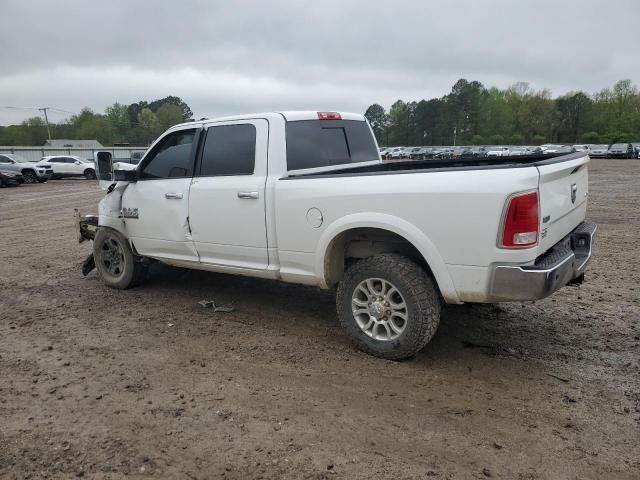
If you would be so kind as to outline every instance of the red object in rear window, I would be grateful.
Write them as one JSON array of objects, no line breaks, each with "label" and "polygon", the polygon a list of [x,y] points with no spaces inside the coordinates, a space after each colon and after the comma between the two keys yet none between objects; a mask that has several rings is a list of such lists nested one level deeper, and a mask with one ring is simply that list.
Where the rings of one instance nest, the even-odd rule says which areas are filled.
[{"label": "red object in rear window", "polygon": [[509,199],[505,215],[503,219],[503,225],[500,248],[521,248],[534,246],[538,244],[539,230],[539,211],[538,192],[535,191],[514,196]]},{"label": "red object in rear window", "polygon": [[337,112],[317,112],[318,118],[321,120],[341,120],[341,115]]}]

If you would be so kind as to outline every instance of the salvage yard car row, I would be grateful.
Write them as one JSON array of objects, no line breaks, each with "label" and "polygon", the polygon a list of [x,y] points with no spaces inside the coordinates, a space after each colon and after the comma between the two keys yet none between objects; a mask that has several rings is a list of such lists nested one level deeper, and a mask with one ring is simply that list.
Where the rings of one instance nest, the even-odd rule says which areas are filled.
[{"label": "salvage yard car row", "polygon": [[59,179],[65,177],[76,177],[80,176],[89,179],[96,179],[94,162],[86,160],[76,156],[66,155],[47,156],[36,162],[26,160],[18,155],[12,154],[0,154],[0,187],[26,184],[43,183],[50,179]]},{"label": "salvage yard car row", "polygon": [[612,145],[602,144],[584,144],[568,145],[546,144],[538,146],[428,146],[409,147],[401,146],[379,148],[382,159],[391,160],[407,159],[422,160],[431,158],[444,159],[463,157],[494,157],[551,154],[566,154],[576,152],[587,152],[592,158],[640,158],[640,143],[617,143]]}]

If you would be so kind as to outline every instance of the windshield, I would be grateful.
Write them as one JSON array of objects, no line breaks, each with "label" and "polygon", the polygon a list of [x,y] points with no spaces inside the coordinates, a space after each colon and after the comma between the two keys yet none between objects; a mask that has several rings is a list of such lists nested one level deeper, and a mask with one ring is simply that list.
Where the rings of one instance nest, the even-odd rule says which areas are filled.
[{"label": "windshield", "polygon": [[611,146],[612,150],[613,148],[618,149],[623,149],[627,148],[627,144],[615,144]]}]

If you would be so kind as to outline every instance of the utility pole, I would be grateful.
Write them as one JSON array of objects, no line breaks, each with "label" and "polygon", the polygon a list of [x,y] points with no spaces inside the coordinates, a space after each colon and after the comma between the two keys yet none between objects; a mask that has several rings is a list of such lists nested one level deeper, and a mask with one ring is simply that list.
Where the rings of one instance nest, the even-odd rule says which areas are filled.
[{"label": "utility pole", "polygon": [[457,131],[457,127],[454,127],[453,136],[454,134],[453,139],[453,145],[455,148],[456,144],[456,139]]},{"label": "utility pole", "polygon": [[50,143],[51,141],[51,136],[49,124],[48,120],[47,111],[50,107],[43,107],[38,109],[38,110],[43,111],[45,119],[46,127],[47,127],[48,139]]}]

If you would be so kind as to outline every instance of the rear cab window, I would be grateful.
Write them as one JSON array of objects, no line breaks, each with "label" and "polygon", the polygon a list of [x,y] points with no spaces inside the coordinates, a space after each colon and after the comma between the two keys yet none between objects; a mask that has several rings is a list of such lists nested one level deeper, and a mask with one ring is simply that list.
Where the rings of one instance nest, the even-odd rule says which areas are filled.
[{"label": "rear cab window", "polygon": [[359,120],[298,120],[286,122],[287,166],[288,171],[318,168],[374,161],[379,161],[379,153],[371,131],[367,123]]}]

